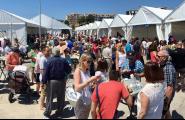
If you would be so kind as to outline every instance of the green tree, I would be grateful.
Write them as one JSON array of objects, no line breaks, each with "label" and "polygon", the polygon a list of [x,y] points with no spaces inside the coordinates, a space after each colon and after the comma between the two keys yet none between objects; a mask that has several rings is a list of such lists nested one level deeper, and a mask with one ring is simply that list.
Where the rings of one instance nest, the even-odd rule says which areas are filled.
[{"label": "green tree", "polygon": [[93,23],[95,21],[95,17],[92,15],[88,15],[86,19],[86,23]]},{"label": "green tree", "polygon": [[64,23],[69,26],[69,21],[67,20],[65,20]]},{"label": "green tree", "polygon": [[85,16],[82,16],[78,18],[78,23],[81,25],[86,24],[86,20]]},{"label": "green tree", "polygon": [[75,25],[72,25],[72,29],[75,30]]}]

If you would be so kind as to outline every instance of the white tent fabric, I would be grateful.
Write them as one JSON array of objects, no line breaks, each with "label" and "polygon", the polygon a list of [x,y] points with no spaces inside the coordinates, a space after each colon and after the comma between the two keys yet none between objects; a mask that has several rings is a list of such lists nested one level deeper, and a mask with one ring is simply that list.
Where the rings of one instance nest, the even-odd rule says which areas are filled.
[{"label": "white tent fabric", "polygon": [[99,29],[98,38],[104,36],[108,36],[108,38],[111,34],[111,31],[110,26],[113,20],[114,19],[103,19],[101,23],[100,24]]},{"label": "white tent fabric", "polygon": [[[136,26],[140,25],[138,26],[145,25],[156,25],[156,36],[158,36],[159,40],[164,40],[165,36],[164,31],[165,30],[164,27],[165,27],[164,25],[164,21],[167,16],[173,11],[171,10],[163,10],[165,9],[150,7],[145,6],[141,7],[136,15],[132,18],[128,24],[129,26]],[[147,29],[153,28],[152,29],[154,28],[152,27],[147,27]],[[155,33],[153,30],[146,30],[149,31],[153,31]],[[133,27],[133,31],[135,30],[134,27]],[[144,36],[139,36],[142,37]],[[141,30],[140,32],[142,32]],[[140,35],[142,35],[141,33]]]},{"label": "white tent fabric", "polygon": [[101,23],[101,21],[95,21],[92,26],[92,35],[95,35],[97,37],[99,31],[99,27]]},{"label": "white tent fabric", "polygon": [[130,26],[139,25],[154,24],[162,24],[162,21],[173,11],[171,10],[163,10],[165,9],[150,7],[144,6],[142,7],[141,7],[136,15],[132,18],[128,24]]},{"label": "white tent fabric", "polygon": [[170,32],[171,34],[172,28],[172,27],[171,23],[166,23],[165,26],[165,39],[168,43],[168,39]]},{"label": "white tent fabric", "polygon": [[92,35],[92,29],[93,23],[89,23],[88,26],[87,30],[88,28],[88,33],[86,34],[91,35]]},{"label": "white tent fabric", "polygon": [[36,23],[32,21],[22,17],[16,15],[6,11],[2,10],[0,10],[0,31],[5,31],[6,35],[4,35],[12,40],[16,38],[18,39],[20,44],[25,45],[27,45],[27,27],[38,27],[40,26]]},{"label": "white tent fabric", "polygon": [[156,29],[157,35],[159,40],[165,40],[164,37],[164,30],[165,32],[163,25],[162,24],[158,24],[156,25]]},{"label": "white tent fabric", "polygon": [[127,15],[119,14],[117,15],[116,15],[112,22],[110,26],[112,30],[111,32],[112,32],[111,36],[116,36],[114,35],[118,32],[122,34],[123,36],[124,34],[126,38],[127,34],[126,36],[127,32],[127,28],[126,28],[128,23],[131,19],[133,16],[131,15]]},{"label": "white tent fabric", "polygon": [[[69,29],[72,34],[72,28],[71,28],[63,23],[55,19],[43,14],[41,14],[41,26],[43,26],[47,28],[49,33],[53,34],[57,35],[55,34],[61,33],[61,30],[67,29],[68,31]],[[31,19],[33,21],[39,24],[40,22],[40,15],[37,16]]]},{"label": "white tent fabric", "polygon": [[165,26],[166,26],[165,29],[165,39],[168,40],[169,34],[172,34],[177,40],[181,40],[185,38],[184,32],[185,33],[184,27],[185,23],[184,25],[185,19],[185,0],[183,3],[182,1],[182,5],[181,3],[168,17],[166,17],[165,22],[166,23]]},{"label": "white tent fabric", "polygon": [[168,16],[165,21],[167,23],[172,22],[185,21],[185,11],[184,13],[185,9],[185,1],[179,6],[169,15]]},{"label": "white tent fabric", "polygon": [[4,24],[10,24],[8,23],[19,24],[25,24],[26,22],[27,26],[32,27],[40,27],[38,26],[40,25],[35,22],[25,18],[19,16],[12,13],[8,12],[4,10],[0,10],[0,14],[1,14],[0,18],[0,22]]},{"label": "white tent fabric", "polygon": [[95,30],[99,29],[99,27],[101,23],[101,21],[95,21],[93,24],[92,29]]},{"label": "white tent fabric", "polygon": [[113,20],[114,19],[103,19],[101,23],[100,24],[99,29],[108,28],[109,28]]},{"label": "white tent fabric", "polygon": [[[54,30],[60,29],[58,30],[66,29],[70,29],[68,30],[73,29],[63,23],[55,19],[43,14],[41,14],[41,18],[42,22],[41,20],[41,25],[47,27],[45,28],[56,29]],[[32,20],[36,22],[36,23],[40,23],[40,15],[37,16],[31,19]]]},{"label": "white tent fabric", "polygon": [[112,22],[110,26],[111,28],[116,27],[123,27],[127,26],[128,22],[130,21],[133,16],[131,15],[127,15],[119,14],[117,15],[116,15]]},{"label": "white tent fabric", "polygon": [[88,35],[88,33],[89,29],[88,31],[89,24],[86,24],[84,28],[85,35]]}]

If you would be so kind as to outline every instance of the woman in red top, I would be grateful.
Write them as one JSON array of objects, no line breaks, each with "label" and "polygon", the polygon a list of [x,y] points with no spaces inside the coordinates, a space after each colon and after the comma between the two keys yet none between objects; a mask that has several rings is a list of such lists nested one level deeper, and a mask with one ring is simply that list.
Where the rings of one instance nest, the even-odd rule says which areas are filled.
[{"label": "woman in red top", "polygon": [[20,65],[21,63],[21,58],[19,54],[19,49],[17,48],[13,48],[12,51],[13,52],[11,52],[7,55],[6,62],[6,68],[9,72],[13,71],[13,70],[16,65]]},{"label": "woman in red top", "polygon": [[149,48],[151,61],[156,63],[157,61],[158,63],[157,56],[157,43],[153,42],[150,46]]}]

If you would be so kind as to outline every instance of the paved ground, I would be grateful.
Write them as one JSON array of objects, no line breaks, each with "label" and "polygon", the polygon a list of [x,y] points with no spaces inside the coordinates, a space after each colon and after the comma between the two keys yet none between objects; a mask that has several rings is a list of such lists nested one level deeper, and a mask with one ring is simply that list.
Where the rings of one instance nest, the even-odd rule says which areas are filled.
[{"label": "paved ground", "polygon": [[[21,102],[21,99],[19,102],[17,101],[14,103],[10,104],[8,100],[8,91],[6,88],[7,83],[2,83],[2,81],[0,81],[0,118],[3,119],[9,119],[7,118],[16,119],[42,119],[43,117],[43,111],[39,110],[39,106],[36,101],[38,101],[37,97],[32,99],[34,100],[30,103],[32,104],[24,102],[24,98]],[[185,105],[185,93],[184,93],[181,91],[179,91],[176,95],[173,101],[171,106],[171,110],[173,117],[173,118],[178,119],[178,118],[183,119],[185,118],[185,109],[184,111]],[[64,111],[64,114],[60,117],[68,119],[71,118],[75,118],[74,115],[73,109],[71,110],[70,111],[70,106],[68,102],[66,100],[66,107]],[[123,116],[119,118],[126,118],[129,114],[129,112],[127,106],[126,106],[121,103],[120,104],[118,108],[119,112],[119,113]],[[71,86],[71,82],[67,84]],[[91,118],[90,116],[89,118]]]},{"label": "paved ground", "polygon": [[[5,89],[3,89],[3,86],[7,84],[2,85],[2,82],[0,85],[1,86],[0,89],[0,118],[3,119],[9,119],[7,118],[15,119],[19,119],[17,118],[24,119],[42,119],[43,117],[42,113],[44,112],[40,110],[39,111],[39,106],[36,102],[35,103],[36,99],[30,104],[23,102],[22,103],[20,99],[19,103],[17,100],[15,103],[10,104],[8,100],[8,91]],[[185,110],[184,112],[185,104],[185,93],[184,93],[181,91],[177,93],[172,103],[171,110],[173,117],[173,118],[177,119],[178,118],[184,119],[185,117]],[[63,118],[67,118],[67,119],[71,118],[75,118],[74,115],[73,109],[71,110],[70,111],[70,106],[67,101],[66,103],[66,107],[64,113]],[[122,117],[119,118],[126,118],[129,114],[129,112],[127,106],[126,106],[121,103],[120,104],[118,110],[120,111],[119,113],[124,116]],[[89,118],[91,118],[90,116]]]}]

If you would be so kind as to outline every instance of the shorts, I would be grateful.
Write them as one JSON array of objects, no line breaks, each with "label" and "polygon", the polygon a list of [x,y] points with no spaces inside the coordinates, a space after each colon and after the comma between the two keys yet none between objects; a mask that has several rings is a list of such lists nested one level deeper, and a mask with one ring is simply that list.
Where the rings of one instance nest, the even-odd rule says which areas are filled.
[{"label": "shorts", "polygon": [[35,79],[36,83],[40,83],[40,78],[39,80],[40,74],[41,73],[35,73]]},{"label": "shorts", "polygon": [[45,87],[41,88],[41,96],[44,96],[45,98],[46,94],[46,85],[43,86]]}]

